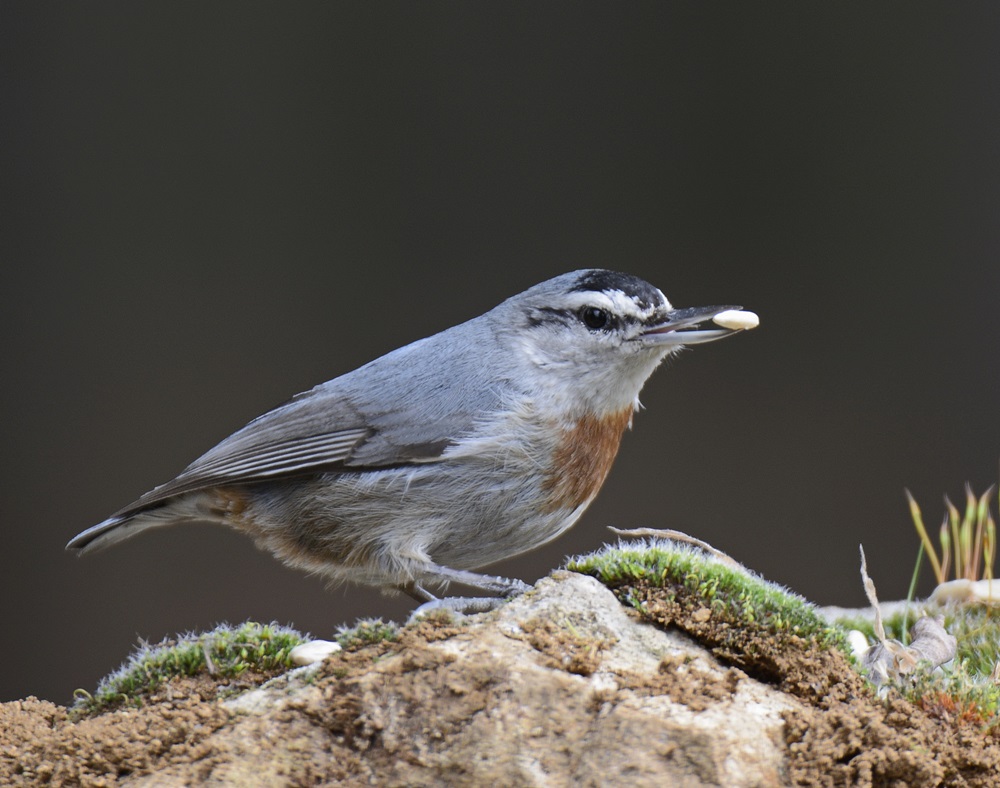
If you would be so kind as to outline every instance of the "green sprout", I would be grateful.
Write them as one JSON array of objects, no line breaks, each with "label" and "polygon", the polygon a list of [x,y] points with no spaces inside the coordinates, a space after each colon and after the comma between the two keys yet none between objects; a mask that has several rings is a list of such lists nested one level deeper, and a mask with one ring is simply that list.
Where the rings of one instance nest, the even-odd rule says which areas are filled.
[{"label": "green sprout", "polygon": [[940,559],[924,523],[920,508],[909,490],[905,491],[908,500],[911,516],[921,541],[921,551],[927,556],[939,585],[947,581],[950,573],[956,579],[965,579],[973,581],[983,578],[992,579],[996,548],[996,525],[988,507],[995,488],[994,484],[978,499],[973,493],[970,485],[966,484],[966,502],[964,514],[945,496],[946,511],[937,536],[941,550]]},{"label": "green sprout", "polygon": [[[938,667],[923,664],[896,687],[904,696],[934,715],[954,720],[996,725],[1000,708],[1000,620],[996,616],[996,605],[988,600],[960,601],[940,605],[931,615],[942,617],[944,629],[958,641],[954,659]],[[996,524],[989,509],[995,486],[977,497],[966,483],[964,510],[957,506],[946,496],[944,515],[937,534],[938,551],[925,525],[920,507],[910,492],[905,490],[911,515],[920,543],[906,603],[914,600],[918,572],[925,554],[939,586],[952,579],[973,582],[981,578],[993,580],[996,549]],[[909,604],[883,622],[887,637],[905,645],[910,640],[911,610]],[[857,629],[871,641],[877,639],[871,621],[837,621],[839,625]]]}]

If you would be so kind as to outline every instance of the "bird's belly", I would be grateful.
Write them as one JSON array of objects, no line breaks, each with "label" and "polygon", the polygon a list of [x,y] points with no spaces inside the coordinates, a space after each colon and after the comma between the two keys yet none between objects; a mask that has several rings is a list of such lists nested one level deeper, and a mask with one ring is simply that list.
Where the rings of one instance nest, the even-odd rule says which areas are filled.
[{"label": "bird's belly", "polygon": [[590,500],[581,505],[555,507],[545,504],[549,497],[542,478],[535,467],[455,461],[345,474],[324,474],[316,477],[257,486],[248,490],[253,499],[242,528],[298,565],[340,565],[361,567],[388,556],[432,562],[458,569],[473,569],[528,551],[553,539],[573,524]]}]

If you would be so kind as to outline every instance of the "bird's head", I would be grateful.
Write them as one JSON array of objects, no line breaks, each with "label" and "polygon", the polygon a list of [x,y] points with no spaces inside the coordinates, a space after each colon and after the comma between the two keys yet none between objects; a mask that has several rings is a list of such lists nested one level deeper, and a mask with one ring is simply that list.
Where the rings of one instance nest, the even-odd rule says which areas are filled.
[{"label": "bird's head", "polygon": [[732,305],[675,309],[660,290],[637,276],[601,269],[586,269],[565,274],[539,284],[511,298],[492,311],[494,320],[524,359],[528,386],[545,392],[555,407],[599,413],[616,412],[635,402],[643,383],[664,358],[684,347],[720,339],[756,325],[755,316]]}]

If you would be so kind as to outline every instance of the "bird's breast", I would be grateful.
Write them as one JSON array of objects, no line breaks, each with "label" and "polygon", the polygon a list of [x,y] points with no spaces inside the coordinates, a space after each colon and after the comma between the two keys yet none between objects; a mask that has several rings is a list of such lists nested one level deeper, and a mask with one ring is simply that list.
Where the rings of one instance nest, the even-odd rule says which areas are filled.
[{"label": "bird's breast", "polygon": [[572,510],[588,502],[596,495],[606,478],[617,454],[623,433],[630,424],[633,413],[632,405],[620,411],[604,416],[584,416],[568,427],[561,427],[553,455],[551,468],[542,481],[542,489],[546,496],[542,511]]}]

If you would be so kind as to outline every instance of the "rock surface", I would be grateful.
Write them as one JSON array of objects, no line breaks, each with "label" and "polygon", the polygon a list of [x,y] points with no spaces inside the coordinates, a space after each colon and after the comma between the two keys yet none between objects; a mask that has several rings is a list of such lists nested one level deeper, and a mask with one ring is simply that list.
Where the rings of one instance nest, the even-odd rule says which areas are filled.
[{"label": "rock surface", "polygon": [[[540,582],[536,590],[446,638],[378,661],[370,670],[348,680],[353,719],[339,719],[338,736],[365,740],[359,776],[382,784],[439,785],[444,780],[475,784],[532,785],[634,784],[755,786],[780,784],[784,773],[783,716],[796,701],[723,665],[686,636],[641,623],[621,606],[610,591],[591,578],[566,573]],[[314,743],[316,722],[328,718],[332,687],[309,683],[301,674],[281,684],[251,692],[228,704],[238,715],[236,724],[214,734],[214,745],[239,755],[225,770],[214,770],[212,777],[228,782],[244,782],[264,773],[275,784],[271,720],[284,719],[283,736]]]},{"label": "rock surface", "polygon": [[996,734],[932,717],[902,700],[878,701],[839,654],[796,647],[754,662],[762,643],[720,658],[676,627],[701,635],[721,626],[708,608],[695,609],[683,622],[671,593],[639,587],[623,593],[643,596],[644,620],[595,579],[562,571],[494,612],[457,621],[429,620],[402,630],[399,639],[336,652],[320,663],[291,671],[259,687],[230,695],[208,676],[170,680],[139,709],[127,708],[73,721],[65,708],[33,699],[0,704],[0,784],[109,786],[459,785],[548,786],[578,785],[763,786],[798,785],[994,785],[1000,758]]}]

